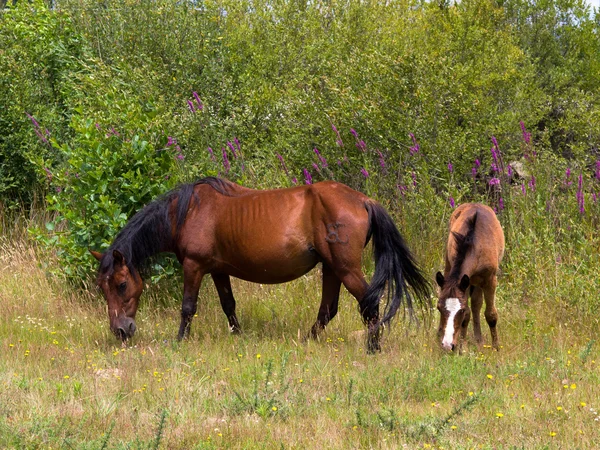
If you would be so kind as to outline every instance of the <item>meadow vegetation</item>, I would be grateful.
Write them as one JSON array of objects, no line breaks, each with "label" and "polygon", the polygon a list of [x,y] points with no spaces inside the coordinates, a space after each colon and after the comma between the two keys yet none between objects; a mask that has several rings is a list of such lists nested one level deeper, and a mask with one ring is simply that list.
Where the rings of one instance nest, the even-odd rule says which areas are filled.
[{"label": "meadow vegetation", "polygon": [[[64,0],[49,6],[38,0],[9,5],[0,15],[0,409],[0,448],[457,448],[593,448],[600,438],[599,297],[600,92],[600,20],[582,1],[464,0],[460,2],[256,1],[151,2],[144,0]],[[150,262],[135,338],[122,347],[110,332],[102,296],[94,284],[95,261],[86,249],[103,250],[136,209],[177,184],[210,174],[257,188],[283,187],[327,179],[341,181],[379,200],[391,213],[429,279],[441,268],[449,216],[458,203],[480,200],[495,209],[506,233],[506,249],[497,292],[501,351],[476,347],[471,336],[465,355],[445,354],[437,345],[435,299],[413,325],[400,313],[384,336],[381,354],[366,355],[363,328],[354,298],[343,290],[339,313],[318,341],[303,340],[319,309],[320,269],[290,284],[271,286],[233,281],[243,335],[231,336],[211,282],[204,281],[189,341],[176,342],[182,284],[179,267],[173,259],[162,257]],[[369,247],[365,250],[365,273],[373,274]],[[484,323],[485,344],[491,343]]]}]

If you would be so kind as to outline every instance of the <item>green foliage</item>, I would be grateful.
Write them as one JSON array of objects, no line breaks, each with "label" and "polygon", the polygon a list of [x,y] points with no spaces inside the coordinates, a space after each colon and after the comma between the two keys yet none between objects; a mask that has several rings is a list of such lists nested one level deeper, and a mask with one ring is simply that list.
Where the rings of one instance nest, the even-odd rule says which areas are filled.
[{"label": "green foliage", "polygon": [[173,146],[168,147],[164,144],[158,148],[136,135],[129,137],[122,135],[112,127],[107,130],[89,120],[74,118],[72,125],[77,138],[74,144],[60,144],[52,139],[52,144],[57,156],[63,163],[57,168],[52,168],[49,162],[43,161],[38,164],[45,167],[44,173],[49,180],[48,209],[54,213],[54,219],[46,224],[46,228],[53,233],[48,236],[41,230],[34,230],[36,236],[50,248],[55,249],[62,263],[58,271],[70,278],[85,279],[92,271],[92,259],[87,249],[102,251],[106,249],[114,237],[132,215],[146,204],[173,186],[173,174],[176,169],[178,150]]},{"label": "green foliage", "polygon": [[[46,142],[47,133],[57,139],[64,139],[70,132],[68,125],[72,111],[69,100],[76,88],[73,83],[73,76],[86,70],[81,62],[87,53],[85,41],[75,29],[69,13],[50,11],[41,0],[29,2],[18,2],[0,14],[0,111],[0,202],[12,206],[20,204],[30,205],[41,180],[36,175],[38,168],[32,160],[33,155],[49,155],[49,147]],[[27,114],[38,120],[41,126],[37,127],[33,125]]]}]

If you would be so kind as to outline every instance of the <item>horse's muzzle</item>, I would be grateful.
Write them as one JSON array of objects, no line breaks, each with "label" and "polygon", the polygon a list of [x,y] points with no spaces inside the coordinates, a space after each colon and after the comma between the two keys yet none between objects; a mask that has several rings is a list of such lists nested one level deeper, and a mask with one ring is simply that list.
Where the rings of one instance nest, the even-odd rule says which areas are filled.
[{"label": "horse's muzzle", "polygon": [[113,331],[117,337],[123,341],[125,341],[133,336],[136,330],[136,325],[134,320],[130,318],[126,317],[120,321],[117,327]]},{"label": "horse's muzzle", "polygon": [[452,343],[446,344],[447,343],[442,343],[442,348],[447,351],[453,351],[455,347],[456,346]]}]

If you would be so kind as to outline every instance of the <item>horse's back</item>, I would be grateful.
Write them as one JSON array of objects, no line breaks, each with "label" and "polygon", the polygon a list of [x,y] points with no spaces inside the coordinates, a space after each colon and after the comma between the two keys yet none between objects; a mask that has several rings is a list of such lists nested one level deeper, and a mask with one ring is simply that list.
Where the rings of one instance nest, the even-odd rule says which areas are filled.
[{"label": "horse's back", "polygon": [[450,220],[450,230],[447,247],[447,257],[451,262],[455,249],[455,240],[452,233],[466,234],[472,218],[477,213],[473,241],[473,247],[464,264],[467,267],[471,267],[473,272],[491,273],[495,274],[503,257],[505,246],[504,233],[494,211],[486,205],[479,203],[466,203],[459,206],[453,213]]},{"label": "horse's back", "polygon": [[322,182],[318,184],[271,190],[255,190],[233,186],[227,195],[214,191],[208,186],[198,186],[197,194],[200,201],[191,207],[184,229],[186,236],[182,246],[187,254],[197,260],[203,260],[217,271],[221,271],[243,279],[265,283],[277,283],[297,278],[312,269],[327,254],[330,244],[354,248],[358,239],[361,251],[368,231],[368,214],[363,203],[369,198],[343,184],[332,182]]}]

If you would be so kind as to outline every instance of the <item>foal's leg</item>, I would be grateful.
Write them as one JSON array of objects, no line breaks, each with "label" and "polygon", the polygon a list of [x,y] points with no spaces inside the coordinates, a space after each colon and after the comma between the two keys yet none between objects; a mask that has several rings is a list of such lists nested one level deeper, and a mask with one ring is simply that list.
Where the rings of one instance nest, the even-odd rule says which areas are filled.
[{"label": "foal's leg", "polygon": [[312,338],[317,338],[318,334],[322,331],[329,322],[337,313],[341,285],[341,281],[335,274],[328,264],[323,263],[322,268],[322,299],[318,314],[317,319],[311,329],[310,336]]},{"label": "foal's leg", "polygon": [[181,321],[178,336],[178,340],[189,337],[191,322],[197,310],[197,302],[199,290],[204,273],[201,269],[198,263],[190,260],[184,260],[183,264],[184,282],[184,292],[181,315]]},{"label": "foal's leg", "polygon": [[467,333],[468,325],[470,321],[471,315],[471,311],[468,305],[467,305],[461,325],[461,333],[459,345],[458,344],[459,350],[459,354],[463,354],[463,350],[466,345]]},{"label": "foal's leg", "polygon": [[235,334],[239,334],[241,330],[235,311],[236,303],[232,292],[229,275],[211,273],[212,277],[219,296],[222,308],[228,320],[230,331]]},{"label": "foal's leg", "polygon": [[495,305],[495,294],[497,283],[497,279],[494,275],[490,282],[484,288],[484,293],[486,306],[485,313],[485,317],[490,329],[492,340],[492,347],[497,350],[499,350],[498,336],[496,327],[498,318],[498,314]]},{"label": "foal's leg", "polygon": [[483,302],[483,291],[481,287],[477,286],[473,286],[473,290],[471,294],[471,305],[473,320],[474,337],[479,348],[483,342],[481,330],[480,314]]}]

